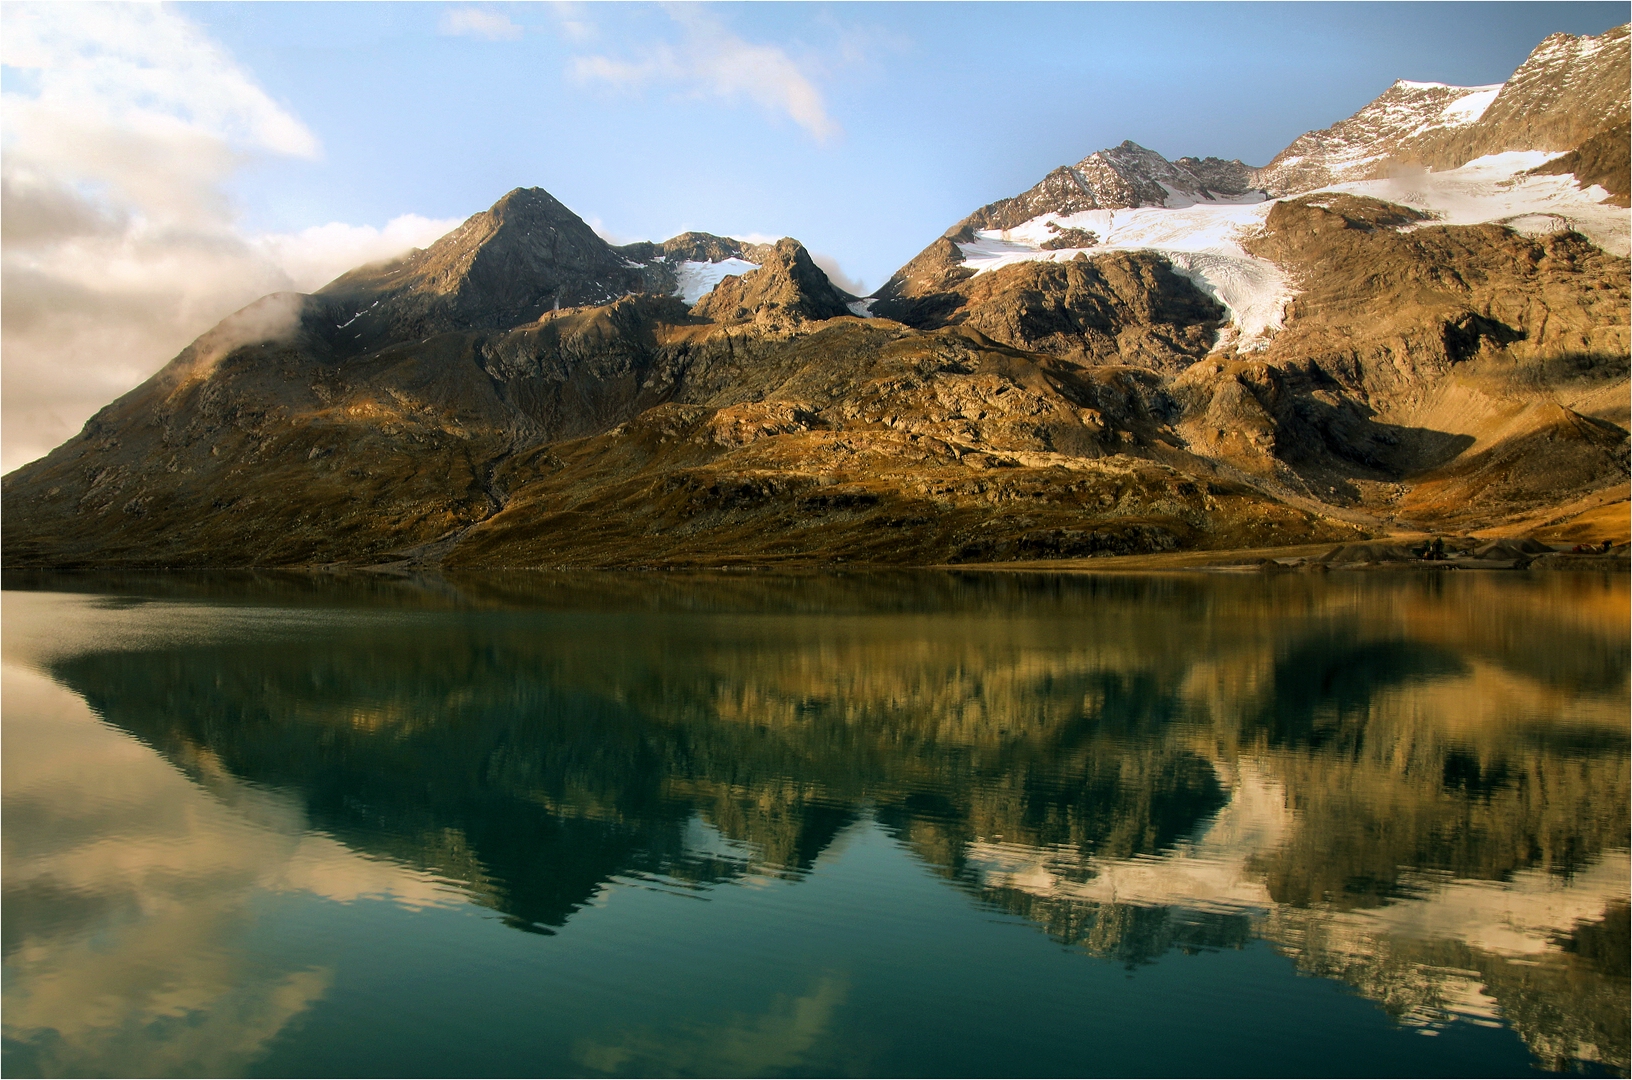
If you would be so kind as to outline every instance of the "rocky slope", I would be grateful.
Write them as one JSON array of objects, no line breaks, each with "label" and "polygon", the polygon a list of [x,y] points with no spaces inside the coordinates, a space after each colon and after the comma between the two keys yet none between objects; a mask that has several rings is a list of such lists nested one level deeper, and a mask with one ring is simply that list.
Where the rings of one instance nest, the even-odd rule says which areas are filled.
[{"label": "rocky slope", "polygon": [[1374,179],[1404,161],[1420,161],[1427,150],[1441,145],[1463,129],[1477,124],[1504,86],[1463,87],[1400,80],[1360,111],[1326,129],[1303,134],[1262,169],[1253,170],[1253,179],[1272,195],[1297,194],[1347,181]]},{"label": "rocky slope", "polygon": [[1241,197],[1253,189],[1253,170],[1236,160],[1182,158],[1174,162],[1129,140],[1114,148],[1098,151],[1072,166],[1061,166],[1026,193],[982,207],[963,222],[963,229],[1007,229],[1045,213],[1065,215],[1085,210],[1171,205],[1177,200],[1199,201]]},{"label": "rocky slope", "polygon": [[1590,520],[1626,539],[1629,312],[1625,195],[1625,121],[1605,127],[1606,109],[1625,108],[1627,31],[1549,40],[1500,89],[1399,84],[1343,124],[1303,137],[1262,171],[1215,159],[1171,161],[1131,143],[1095,154],[956,225],[864,304],[833,286],[796,240],[756,245],[700,233],[614,248],[543,190],[516,190],[425,251],[348,273],[313,296],[271,296],[230,317],[56,451],[4,478],[4,548],[7,565],[606,565],[802,561],[948,562],[1354,539],[1398,529],[1530,529]]},{"label": "rocky slope", "polygon": [[483,326],[515,325],[535,319],[549,309],[607,302],[640,288],[644,277],[574,214],[541,189],[518,189],[501,198],[489,211],[475,215],[429,248],[394,261],[362,267],[346,274],[317,292],[321,310],[339,317],[334,344],[348,351],[366,351],[377,343]]}]

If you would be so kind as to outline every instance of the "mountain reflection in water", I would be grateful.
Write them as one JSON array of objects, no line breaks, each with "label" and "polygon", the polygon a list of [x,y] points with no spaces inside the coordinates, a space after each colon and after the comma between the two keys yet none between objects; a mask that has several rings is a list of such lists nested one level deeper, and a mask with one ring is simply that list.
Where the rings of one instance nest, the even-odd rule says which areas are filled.
[{"label": "mountain reflection in water", "polygon": [[[1595,1067],[1624,1075],[1628,1062],[1628,591],[1625,579],[1567,575],[1110,578],[921,573],[811,576],[491,575],[420,582],[258,575],[8,577],[4,900],[7,1066],[13,1074],[91,1071],[243,1072],[337,985],[337,967],[262,956],[256,999],[240,970],[253,948],[197,945],[243,938],[263,896],[292,890],[341,901],[380,896],[409,911],[475,902],[518,930],[552,936],[621,884],[707,897],[730,883],[801,882],[848,837],[876,828],[986,910],[1023,918],[1070,948],[1138,969],[1170,954],[1269,945],[1302,971],[1351,987],[1400,1023],[1432,1034],[1464,1024],[1512,1029],[1543,1067]],[[796,1072],[841,1020],[856,980],[828,971],[734,1024],[730,1037],[631,1027],[616,1046],[586,1035],[574,1051],[580,1071]],[[62,705],[33,671],[74,693],[123,741],[25,724]],[[130,794],[130,735],[162,756],[196,794]],[[232,824],[204,842],[187,798],[227,807]]]}]

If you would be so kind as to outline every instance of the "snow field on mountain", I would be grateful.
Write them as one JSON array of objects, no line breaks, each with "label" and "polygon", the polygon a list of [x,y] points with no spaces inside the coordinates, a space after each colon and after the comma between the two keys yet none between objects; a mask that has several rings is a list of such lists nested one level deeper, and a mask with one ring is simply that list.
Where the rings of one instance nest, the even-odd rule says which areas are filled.
[{"label": "snow field on mountain", "polygon": [[1571,174],[1528,176],[1526,172],[1561,155],[1547,152],[1525,151],[1490,155],[1445,172],[1418,172],[1385,179],[1344,183],[1324,190],[1367,196],[1409,207],[1430,214],[1434,220],[1423,225],[1459,225],[1500,223],[1526,235],[1543,235],[1567,229],[1578,231],[1608,252],[1625,257],[1632,248],[1632,211],[1606,202],[1609,193],[1595,184],[1582,188]]},{"label": "snow field on mountain", "polygon": [[[1262,347],[1269,335],[1281,328],[1284,308],[1296,293],[1287,275],[1272,263],[1246,254],[1240,239],[1260,230],[1274,201],[1197,203],[1169,196],[1177,205],[1042,215],[1009,230],[977,230],[973,242],[957,244],[967,265],[979,274],[1024,261],[1067,261],[1082,253],[1145,249],[1160,255],[1226,307],[1244,348]],[[1419,171],[1387,179],[1345,183],[1308,193],[1337,192],[1372,197],[1428,213],[1432,219],[1422,225],[1503,224],[1525,235],[1543,235],[1567,229],[1578,231],[1608,252],[1625,257],[1632,248],[1632,211],[1607,203],[1608,192],[1595,185],[1582,188],[1571,175],[1526,175],[1528,171],[1560,155],[1546,152],[1510,152],[1479,158],[1453,171]],[[1041,246],[1065,228],[1095,232],[1102,242],[1094,247],[1049,250]]]},{"label": "snow field on mountain", "polygon": [[1464,126],[1478,121],[1501,91],[1503,83],[1489,86],[1474,88],[1474,92],[1446,106],[1441,115],[1443,122],[1455,126]]},{"label": "snow field on mountain", "polygon": [[1369,174],[1403,147],[1436,131],[1465,127],[1478,121],[1500,94],[1505,84],[1463,87],[1441,83],[1398,80],[1385,93],[1352,116],[1323,131],[1305,133],[1265,169],[1266,185],[1282,191],[1301,186],[1309,178],[1293,174],[1313,166],[1325,173],[1325,182],[1340,182]]},{"label": "snow field on mountain", "polygon": [[[1421,100],[1409,99],[1390,103],[1379,110],[1377,120],[1386,128],[1402,129],[1412,127],[1410,131],[1381,132],[1403,138],[1416,136],[1438,127],[1461,127],[1478,121],[1506,84],[1464,87],[1441,83],[1398,80],[1394,89],[1426,92]],[[1432,113],[1436,90],[1456,95],[1455,99]],[[1355,115],[1363,118],[1374,109],[1372,105]]]},{"label": "snow field on mountain", "polygon": [[[1117,250],[1147,250],[1163,256],[1181,273],[1226,307],[1244,345],[1251,347],[1282,326],[1282,311],[1295,293],[1287,276],[1273,263],[1247,255],[1239,238],[1261,229],[1271,203],[1260,198],[1257,202],[1201,202],[1186,206],[1085,211],[1067,216],[1045,214],[1008,230],[978,230],[972,243],[958,244],[967,264],[979,274],[1024,261],[1069,261],[1080,252],[1090,255]],[[1061,229],[1083,229],[1097,234],[1101,243],[1091,248],[1047,250],[1041,246],[1054,235],[1050,223]]]},{"label": "snow field on mountain", "polygon": [[688,305],[694,305],[704,296],[711,291],[727,276],[743,274],[758,269],[759,265],[737,258],[729,258],[719,262],[683,261],[675,264],[674,269],[678,285],[676,294]]}]

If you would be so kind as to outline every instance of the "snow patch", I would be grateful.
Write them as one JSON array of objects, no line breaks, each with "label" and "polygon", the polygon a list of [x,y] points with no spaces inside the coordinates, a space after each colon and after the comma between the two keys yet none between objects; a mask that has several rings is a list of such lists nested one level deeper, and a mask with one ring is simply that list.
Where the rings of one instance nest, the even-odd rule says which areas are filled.
[{"label": "snow patch", "polygon": [[1339,184],[1325,190],[1369,196],[1416,209],[1432,216],[1429,225],[1501,224],[1527,235],[1543,235],[1568,229],[1582,233],[1607,252],[1624,257],[1632,250],[1632,211],[1607,203],[1608,192],[1595,184],[1582,188],[1571,174],[1531,176],[1527,172],[1561,155],[1543,151],[1515,151],[1481,157],[1453,170],[1438,172],[1421,171],[1385,179]]},{"label": "snow patch", "polygon": [[729,258],[718,262],[688,261],[678,262],[674,268],[677,281],[676,294],[688,305],[693,305],[710,292],[727,276],[743,274],[758,269],[759,265],[737,258]]},{"label": "snow patch", "polygon": [[1164,207],[1170,209],[1183,209],[1198,205],[1252,205],[1266,201],[1269,197],[1265,192],[1254,190],[1237,195],[1218,193],[1203,194],[1199,197],[1180,190],[1162,181],[1155,181],[1165,192]]},{"label": "snow patch", "polygon": [[[1254,200],[1202,202],[1189,205],[1087,211],[1065,216],[1048,213],[1009,230],[978,230],[972,243],[958,244],[967,265],[979,274],[1024,261],[1068,261],[1080,253],[1095,254],[1106,251],[1149,250],[1166,258],[1175,269],[1225,306],[1245,348],[1262,347],[1269,335],[1283,326],[1283,308],[1295,293],[1287,276],[1271,262],[1248,255],[1239,241],[1261,228],[1272,202],[1259,196]],[[1050,223],[1061,229],[1071,228],[1092,231],[1102,242],[1092,248],[1048,250],[1041,246],[1055,235]]]},{"label": "snow patch", "polygon": [[874,318],[870,310],[874,301],[871,297],[850,302],[845,306],[855,315],[862,318]]},{"label": "snow patch", "polygon": [[1262,879],[1251,867],[1253,858],[1281,843],[1295,825],[1283,785],[1245,759],[1236,765],[1214,764],[1219,779],[1233,788],[1230,802],[1194,835],[1159,854],[1117,859],[1084,856],[1076,848],[1065,845],[1041,847],[978,839],[966,849],[967,866],[987,889],[1010,890],[1047,898],[1150,907],[1176,906],[1192,910],[1234,914],[1274,910],[1276,905]]},{"label": "snow patch", "polygon": [[1444,124],[1452,126],[1464,126],[1478,121],[1501,91],[1503,83],[1495,85],[1477,88],[1471,93],[1446,106],[1442,112],[1440,119]]}]

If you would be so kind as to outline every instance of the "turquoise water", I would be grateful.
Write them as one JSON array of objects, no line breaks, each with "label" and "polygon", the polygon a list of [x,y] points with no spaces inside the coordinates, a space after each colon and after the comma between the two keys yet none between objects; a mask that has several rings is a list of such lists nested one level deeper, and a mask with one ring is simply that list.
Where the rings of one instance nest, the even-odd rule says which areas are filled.
[{"label": "turquoise water", "polygon": [[785,576],[739,574],[486,575],[413,581],[291,575],[10,575],[4,600],[4,1064],[7,1075],[1511,1075],[1558,1068],[1625,1076],[1628,1057],[1628,590],[1625,576],[1492,574],[1127,577],[918,573]]}]

